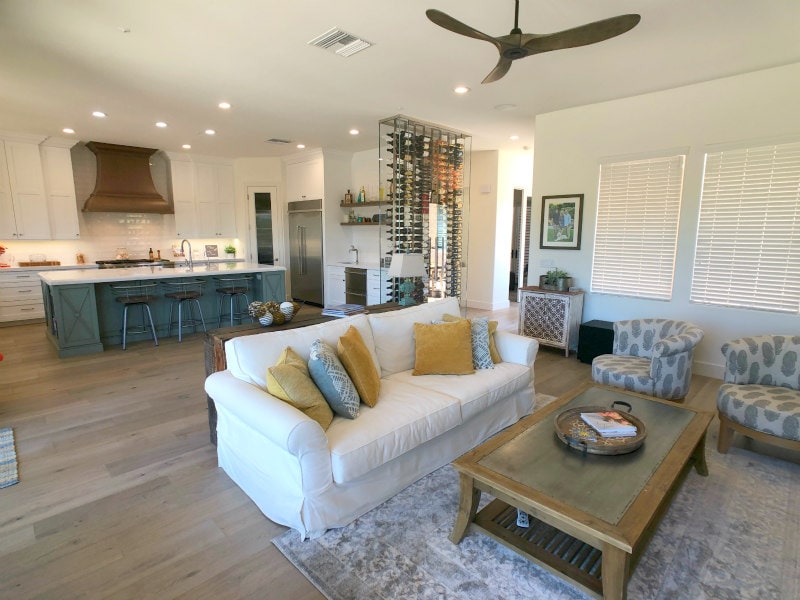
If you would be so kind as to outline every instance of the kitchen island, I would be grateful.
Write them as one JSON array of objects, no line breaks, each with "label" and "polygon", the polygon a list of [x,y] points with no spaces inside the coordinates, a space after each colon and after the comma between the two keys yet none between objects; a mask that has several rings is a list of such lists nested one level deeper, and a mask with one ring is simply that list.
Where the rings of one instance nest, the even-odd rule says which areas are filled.
[{"label": "kitchen island", "polygon": [[[116,284],[151,283],[159,284],[184,278],[201,279],[206,281],[200,302],[207,329],[213,329],[217,326],[218,308],[217,279],[227,277],[252,276],[249,301],[285,301],[285,268],[247,263],[213,264],[174,268],[155,266],[111,269],[44,271],[38,273],[42,285],[47,333],[61,357],[66,357],[103,351],[106,345],[121,344],[122,305],[116,301],[111,286]],[[164,288],[150,305],[158,338],[169,336],[170,299],[164,296]],[[129,334],[128,342],[151,339],[150,334]]]}]

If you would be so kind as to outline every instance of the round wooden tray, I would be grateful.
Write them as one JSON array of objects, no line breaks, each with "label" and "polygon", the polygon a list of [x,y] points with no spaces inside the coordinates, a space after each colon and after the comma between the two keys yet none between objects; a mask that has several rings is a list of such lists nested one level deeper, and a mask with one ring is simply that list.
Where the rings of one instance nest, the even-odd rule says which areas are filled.
[{"label": "round wooden tray", "polygon": [[[606,455],[614,455],[630,453],[638,449],[646,437],[646,428],[643,422],[628,412],[618,409],[615,405],[624,403],[616,402],[611,407],[603,406],[584,406],[566,410],[557,415],[554,420],[555,432],[559,439],[569,447],[588,453]],[[621,416],[637,427],[637,435],[629,437],[603,437],[581,419],[580,414],[586,412],[599,412],[613,410],[619,412]],[[630,409],[630,405],[624,404]]]}]

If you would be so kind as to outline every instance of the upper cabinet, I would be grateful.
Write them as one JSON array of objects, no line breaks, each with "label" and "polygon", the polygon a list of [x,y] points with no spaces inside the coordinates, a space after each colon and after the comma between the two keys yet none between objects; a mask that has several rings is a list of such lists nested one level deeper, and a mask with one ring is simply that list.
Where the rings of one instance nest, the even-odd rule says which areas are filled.
[{"label": "upper cabinet", "polygon": [[13,141],[7,139],[0,142],[0,169],[3,173],[0,177],[0,238],[26,240],[44,240],[51,238],[47,201],[45,193],[42,166],[38,143],[33,142]]},{"label": "upper cabinet", "polygon": [[60,239],[77,239],[79,235],[78,216],[70,150],[75,142],[58,138],[48,138],[19,134],[0,134],[0,239],[37,240]]},{"label": "upper cabinet", "polygon": [[324,164],[322,154],[299,162],[287,162],[286,167],[286,197],[288,202],[300,200],[319,199],[324,198]]},{"label": "upper cabinet", "polygon": [[235,217],[233,165],[222,160],[198,159],[189,155],[169,154],[173,201],[175,212],[176,234],[178,238],[206,237],[237,238]]},{"label": "upper cabinet", "polygon": [[72,240],[80,238],[78,212],[70,148],[77,142],[55,138],[48,138],[40,147],[45,189],[50,220],[51,238],[61,240]]}]

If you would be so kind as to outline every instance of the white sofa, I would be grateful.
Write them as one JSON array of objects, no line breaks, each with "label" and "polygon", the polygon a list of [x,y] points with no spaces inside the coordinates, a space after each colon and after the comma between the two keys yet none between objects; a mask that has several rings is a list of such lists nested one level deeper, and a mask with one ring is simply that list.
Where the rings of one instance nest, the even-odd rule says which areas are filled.
[{"label": "white sofa", "polygon": [[[319,535],[329,528],[344,526],[423,476],[448,463],[502,429],[532,412],[534,403],[533,370],[538,341],[501,330],[495,333],[495,343],[503,362],[468,375],[411,375],[415,360],[413,322],[429,323],[447,313],[459,315],[460,310],[455,297],[387,313],[355,316],[306,327],[234,338],[225,344],[227,370],[209,375],[204,388],[217,406],[218,463],[272,521],[295,528],[303,537]],[[336,349],[337,341],[351,325],[358,329],[381,374],[379,402],[372,409],[362,403],[359,416],[353,420],[336,416],[326,432],[316,421],[266,391],[266,372],[288,345],[307,360],[311,343],[319,337]]]}]

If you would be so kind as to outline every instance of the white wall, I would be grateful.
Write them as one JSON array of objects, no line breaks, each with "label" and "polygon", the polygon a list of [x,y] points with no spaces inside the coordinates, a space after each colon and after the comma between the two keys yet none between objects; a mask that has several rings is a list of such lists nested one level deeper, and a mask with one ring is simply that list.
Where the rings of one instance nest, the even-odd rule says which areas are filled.
[{"label": "white wall", "polygon": [[[365,187],[368,200],[376,200],[378,196],[379,163],[377,159],[379,151],[375,148],[353,154],[351,164],[351,183],[350,192],[356,197],[361,186]],[[349,243],[354,245],[359,251],[359,258],[361,262],[372,264],[378,264],[381,257],[379,237],[380,226],[367,226],[363,227],[344,227]],[[379,207],[375,206],[357,210],[363,216],[371,216],[380,212]],[[347,216],[346,211],[342,211],[343,221]]]},{"label": "white wall", "polygon": [[[719,348],[727,340],[746,335],[800,332],[800,316],[758,311],[706,306],[690,303],[689,297],[705,147],[712,144],[800,135],[800,63],[655,93],[540,115],[536,119],[535,156],[533,183],[534,202],[528,284],[538,281],[538,275],[548,270],[540,261],[552,260],[576,279],[574,284],[589,291],[600,159],[677,148],[688,148],[685,172],[672,301],[666,302],[587,293],[582,320],[601,319],[610,321],[638,317],[662,317],[689,320],[705,330],[705,338],[696,352],[695,371],[720,378],[722,371],[722,359]],[[585,196],[581,250],[539,250],[541,196],[582,192]]]}]

